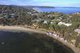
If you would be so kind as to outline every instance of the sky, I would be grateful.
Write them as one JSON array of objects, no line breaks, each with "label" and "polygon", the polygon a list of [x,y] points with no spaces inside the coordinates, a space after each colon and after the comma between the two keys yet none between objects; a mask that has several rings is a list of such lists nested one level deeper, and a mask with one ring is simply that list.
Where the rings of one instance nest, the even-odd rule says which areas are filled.
[{"label": "sky", "polygon": [[80,7],[80,0],[0,0],[0,4],[4,5],[2,4],[7,5],[22,5],[26,6],[26,5],[39,6],[48,6],[61,7]]}]

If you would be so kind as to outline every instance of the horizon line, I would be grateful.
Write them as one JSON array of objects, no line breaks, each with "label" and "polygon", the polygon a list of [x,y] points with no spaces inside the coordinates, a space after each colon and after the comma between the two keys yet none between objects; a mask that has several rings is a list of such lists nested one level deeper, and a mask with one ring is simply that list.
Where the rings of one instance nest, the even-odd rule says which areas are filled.
[{"label": "horizon line", "polygon": [[[75,8],[76,6],[73,7],[73,6],[49,6],[47,5],[45,6],[45,5],[14,5],[14,4],[0,4],[0,5],[9,5],[9,6],[33,6],[34,8],[35,6],[39,6],[39,7],[52,7],[55,8],[55,7],[62,7],[62,8],[67,8],[67,7],[70,7],[70,8]],[[77,6],[78,7],[78,6]]]}]

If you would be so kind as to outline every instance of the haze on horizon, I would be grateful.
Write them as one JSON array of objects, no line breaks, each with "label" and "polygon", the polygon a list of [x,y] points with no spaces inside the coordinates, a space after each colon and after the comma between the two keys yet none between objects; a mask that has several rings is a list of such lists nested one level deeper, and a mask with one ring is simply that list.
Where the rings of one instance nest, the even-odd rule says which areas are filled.
[{"label": "haze on horizon", "polygon": [[34,6],[48,6],[61,7],[80,7],[80,0],[0,0],[0,4],[5,5],[15,5],[28,6],[28,5],[31,6],[29,5]]}]

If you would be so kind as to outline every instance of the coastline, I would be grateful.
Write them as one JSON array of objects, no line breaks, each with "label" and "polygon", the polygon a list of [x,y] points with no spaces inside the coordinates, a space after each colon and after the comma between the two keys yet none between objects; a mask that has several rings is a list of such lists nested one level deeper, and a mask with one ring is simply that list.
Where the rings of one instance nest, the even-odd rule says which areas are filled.
[{"label": "coastline", "polygon": [[50,37],[51,37],[65,46],[71,49],[76,53],[80,53],[80,50],[74,46],[67,42],[65,42],[58,37],[57,39],[55,36],[45,34],[47,33],[47,32],[39,30],[40,29],[33,29],[27,28],[20,26],[0,26],[0,31],[5,31],[18,32],[30,32],[37,33],[44,34]]}]

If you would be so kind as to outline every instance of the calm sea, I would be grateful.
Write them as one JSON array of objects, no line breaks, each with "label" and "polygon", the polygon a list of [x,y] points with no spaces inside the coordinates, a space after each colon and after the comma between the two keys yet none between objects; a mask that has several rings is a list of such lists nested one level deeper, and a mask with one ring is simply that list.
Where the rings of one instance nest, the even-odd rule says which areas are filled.
[{"label": "calm sea", "polygon": [[59,12],[63,13],[68,14],[79,12],[80,12],[80,7],[57,7],[53,8],[33,8],[39,12]]},{"label": "calm sea", "polygon": [[55,41],[55,39],[53,42],[52,38],[45,36],[45,34],[43,34],[31,33],[31,34],[28,32],[24,33],[26,32],[12,32],[4,31],[0,31],[0,53],[74,53],[70,48],[66,47],[62,44],[62,45]]}]

